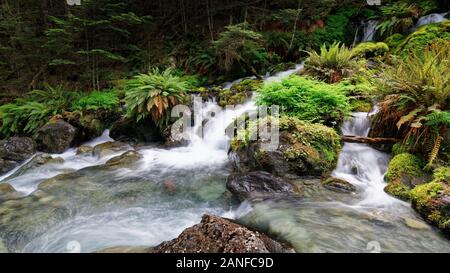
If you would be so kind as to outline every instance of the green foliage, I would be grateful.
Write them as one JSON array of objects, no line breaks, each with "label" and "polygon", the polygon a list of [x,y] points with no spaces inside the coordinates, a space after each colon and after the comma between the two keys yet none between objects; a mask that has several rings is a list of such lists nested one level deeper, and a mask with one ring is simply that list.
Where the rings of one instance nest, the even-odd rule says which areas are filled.
[{"label": "green foliage", "polygon": [[357,14],[357,10],[353,7],[349,6],[343,8],[339,10],[334,14],[329,15],[327,19],[325,28],[317,29],[313,34],[313,39],[317,45],[339,43],[346,43],[346,36],[350,29],[350,21],[353,16]]},{"label": "green foliage", "polygon": [[448,71],[450,64],[450,47],[446,44],[439,44],[427,49],[421,53],[413,54],[404,59],[400,58],[395,60],[392,66],[385,65],[382,70],[380,86],[387,93],[392,93],[396,94],[394,106],[396,110],[392,109],[385,109],[388,116],[398,116],[398,118],[394,118],[398,130],[405,130],[404,142],[412,142],[424,152],[430,153],[429,160],[430,166],[438,154],[442,140],[445,135],[449,125],[450,93],[450,74],[442,71]]},{"label": "green foliage", "polygon": [[440,167],[436,169],[435,169],[433,173],[433,178],[432,182],[439,183],[443,183],[449,186],[450,186],[450,167]]},{"label": "green foliage", "polygon": [[267,84],[261,89],[258,95],[258,103],[264,105],[279,105],[284,113],[288,115],[294,116],[300,119],[335,126],[339,125],[350,110],[350,106],[344,92],[339,85],[333,85],[324,83],[313,79],[296,76],[292,76],[281,81]]},{"label": "green foliage", "polygon": [[261,87],[262,82],[259,80],[246,79],[241,82],[232,86],[230,89],[226,89],[219,91],[217,95],[218,103],[220,106],[224,107],[228,105],[235,105],[240,104],[244,102],[251,97],[254,92]]},{"label": "green foliage", "polygon": [[61,86],[53,87],[47,86],[45,90],[37,90],[30,92],[27,98],[21,98],[16,100],[16,102],[0,106],[0,120],[1,122],[0,133],[6,136],[11,136],[16,134],[23,135],[30,135],[37,131],[41,127],[46,124],[51,117],[60,113],[69,108],[72,101],[76,100],[79,96],[79,94],[75,92],[68,92]]},{"label": "green foliage", "polygon": [[366,43],[361,43],[356,46],[356,47],[352,49],[353,54],[358,57],[367,59],[374,58],[380,56],[382,56],[388,52],[389,52],[389,48],[387,44],[382,42],[364,42]]},{"label": "green foliage", "polygon": [[396,33],[386,38],[384,41],[392,52],[395,52],[399,46],[403,41],[404,40],[404,36],[402,34],[398,33]]},{"label": "green foliage", "polygon": [[420,210],[428,206],[428,202],[439,194],[439,193],[443,188],[441,183],[435,182],[431,182],[415,187],[411,192],[411,198],[414,205],[416,207]]},{"label": "green foliage", "polygon": [[103,109],[106,110],[115,110],[119,105],[119,99],[117,95],[114,91],[105,91],[101,92],[95,91],[83,97],[73,103],[71,108],[76,111],[93,110]]},{"label": "green foliage", "polygon": [[352,76],[359,72],[364,67],[364,61],[355,58],[355,53],[344,45],[340,46],[337,42],[328,47],[325,44],[321,46],[320,52],[314,51],[308,52],[309,57],[305,62],[305,68],[303,73],[310,75],[330,83],[335,83],[340,81],[344,78],[347,78]]},{"label": "green foliage", "polygon": [[215,46],[220,65],[228,72],[232,69],[234,65],[238,65],[243,70],[257,75],[257,70],[267,63],[268,55],[267,51],[263,46],[264,41],[262,35],[249,29],[249,23],[242,23],[240,24],[227,26],[225,31],[220,34],[218,40],[214,42],[214,46]]},{"label": "green foliage", "polygon": [[134,118],[139,121],[150,116],[156,124],[157,124],[161,127],[167,124],[170,116],[168,112],[179,103],[185,101],[186,91],[186,82],[180,77],[173,75],[172,69],[167,69],[161,72],[160,70],[155,68],[146,74],[141,74],[128,81],[126,85],[126,95],[125,99],[128,110],[128,116]]},{"label": "green foliage", "polygon": [[411,154],[407,153],[403,153],[395,156],[391,161],[388,167],[388,170],[386,174],[386,178],[391,182],[397,179],[400,179],[404,177],[415,178],[423,177],[424,173],[422,170],[424,165],[422,161],[417,157]]},{"label": "green foliage", "polygon": [[396,52],[403,56],[408,56],[414,54],[419,54],[433,44],[444,43],[450,43],[450,21],[443,21],[445,22],[435,24],[431,24],[420,27],[419,29],[406,37],[398,46]]}]

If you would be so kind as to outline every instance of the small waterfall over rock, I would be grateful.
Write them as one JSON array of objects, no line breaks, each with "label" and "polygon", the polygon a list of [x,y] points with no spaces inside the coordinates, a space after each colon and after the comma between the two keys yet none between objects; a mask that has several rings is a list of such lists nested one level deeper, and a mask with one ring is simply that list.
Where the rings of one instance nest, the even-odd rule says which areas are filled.
[{"label": "small waterfall over rock", "polygon": [[370,20],[363,23],[363,36],[361,42],[365,42],[374,41],[375,35],[377,31],[378,21],[376,20]]},{"label": "small waterfall over rock", "polygon": [[433,23],[438,23],[448,20],[444,17],[448,14],[446,13],[434,13],[422,17],[418,20],[415,26],[416,29],[420,27],[421,26]]}]

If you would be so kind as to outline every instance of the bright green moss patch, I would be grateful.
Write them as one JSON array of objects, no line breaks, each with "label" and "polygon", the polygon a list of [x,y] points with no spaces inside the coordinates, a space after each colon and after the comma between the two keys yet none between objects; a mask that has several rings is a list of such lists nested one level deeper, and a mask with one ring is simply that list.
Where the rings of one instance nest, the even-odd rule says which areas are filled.
[{"label": "bright green moss patch", "polygon": [[411,197],[412,201],[416,208],[420,210],[428,206],[428,202],[433,198],[436,197],[443,188],[441,184],[437,182],[431,182],[415,187],[411,192]]},{"label": "bright green moss patch", "polygon": [[424,176],[423,167],[423,162],[417,157],[411,154],[407,153],[403,153],[394,157],[389,164],[388,169],[386,176],[390,183],[396,179],[400,179],[403,177],[416,178]]},{"label": "bright green moss patch", "polygon": [[218,103],[222,108],[228,105],[235,105],[240,104],[244,102],[251,97],[254,92],[262,86],[262,82],[259,80],[246,79],[241,82],[232,86],[230,89],[225,89],[221,90],[217,93],[217,97]]},{"label": "bright green moss patch", "polygon": [[356,47],[351,50],[355,54],[353,55],[363,58],[372,58],[376,57],[381,56],[389,52],[389,47],[386,43],[380,42],[364,42],[366,43],[361,43],[356,46]]},{"label": "bright green moss patch", "polygon": [[72,105],[72,109],[77,111],[88,110],[96,110],[100,109],[111,110],[115,108],[119,105],[119,99],[117,95],[114,91],[107,91],[99,92],[101,91],[96,91],[82,97],[76,101]]},{"label": "bright green moss patch", "polygon": [[403,55],[407,55],[411,52],[419,52],[423,50],[430,45],[436,43],[442,42],[446,42],[450,41],[450,19],[441,23],[433,24],[426,25],[421,27],[416,31],[409,35],[398,47],[398,51]]},{"label": "bright green moss patch", "polygon": [[302,120],[334,126],[340,124],[346,115],[350,112],[351,108],[342,86],[338,85],[329,84],[309,78],[297,76],[291,76],[280,81],[267,84],[260,90],[258,100],[259,105],[279,105],[284,114],[296,117]]},{"label": "bright green moss patch", "polygon": [[433,174],[433,182],[442,183],[443,183],[450,186],[450,167],[441,167],[437,169],[436,169]]},{"label": "bright green moss patch", "polygon": [[410,200],[410,188],[409,188],[398,180],[397,180],[390,183],[386,186],[384,190],[391,195],[400,199],[406,201]]}]

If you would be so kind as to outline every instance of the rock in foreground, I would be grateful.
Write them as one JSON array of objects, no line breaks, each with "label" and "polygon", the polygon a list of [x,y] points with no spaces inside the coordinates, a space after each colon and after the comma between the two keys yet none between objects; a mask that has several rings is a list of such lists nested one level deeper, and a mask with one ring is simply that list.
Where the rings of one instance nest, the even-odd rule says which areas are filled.
[{"label": "rock in foreground", "polygon": [[245,227],[236,223],[231,220],[216,216],[210,215],[204,215],[200,224],[195,225],[183,231],[179,237],[173,240],[161,244],[150,251],[160,253],[279,253],[294,252],[292,248],[287,247],[281,243],[277,242],[265,235],[255,231],[252,231]]}]

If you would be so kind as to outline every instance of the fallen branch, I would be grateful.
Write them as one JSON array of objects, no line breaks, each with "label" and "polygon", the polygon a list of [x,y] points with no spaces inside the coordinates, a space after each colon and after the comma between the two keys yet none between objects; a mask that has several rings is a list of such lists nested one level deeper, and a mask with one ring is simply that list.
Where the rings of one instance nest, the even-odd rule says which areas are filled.
[{"label": "fallen branch", "polygon": [[356,143],[373,144],[390,144],[399,142],[401,140],[394,138],[374,138],[357,136],[349,135],[345,135],[341,137],[344,142]]}]

